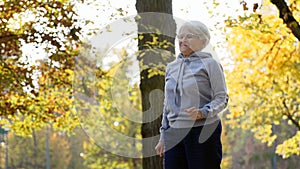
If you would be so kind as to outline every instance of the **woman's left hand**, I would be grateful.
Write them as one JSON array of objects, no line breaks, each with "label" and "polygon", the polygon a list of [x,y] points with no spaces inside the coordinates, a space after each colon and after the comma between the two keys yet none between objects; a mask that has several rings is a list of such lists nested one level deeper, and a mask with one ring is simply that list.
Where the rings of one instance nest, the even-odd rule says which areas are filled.
[{"label": "woman's left hand", "polygon": [[201,111],[195,107],[191,107],[191,108],[184,109],[184,111],[188,113],[191,118],[195,120],[199,120],[203,118],[202,115]]}]

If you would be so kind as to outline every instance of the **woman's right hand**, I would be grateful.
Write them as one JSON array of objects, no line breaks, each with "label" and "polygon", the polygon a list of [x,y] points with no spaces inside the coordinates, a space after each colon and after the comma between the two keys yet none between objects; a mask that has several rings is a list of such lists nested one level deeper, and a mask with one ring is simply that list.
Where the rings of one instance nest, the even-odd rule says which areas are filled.
[{"label": "woman's right hand", "polygon": [[160,141],[159,141],[155,148],[157,155],[160,155],[158,156],[162,157],[164,153],[164,142]]}]

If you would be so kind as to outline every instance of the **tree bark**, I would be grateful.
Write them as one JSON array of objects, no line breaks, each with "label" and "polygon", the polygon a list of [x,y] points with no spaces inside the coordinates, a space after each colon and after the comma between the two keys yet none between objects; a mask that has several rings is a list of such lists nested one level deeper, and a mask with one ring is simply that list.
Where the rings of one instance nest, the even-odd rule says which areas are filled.
[{"label": "tree bark", "polygon": [[[164,85],[164,74],[159,74],[149,77],[149,70],[158,65],[162,65],[166,66],[167,63],[174,59],[174,55],[175,51],[174,46],[174,40],[176,29],[175,22],[172,16],[172,0],[136,0],[136,7],[139,17],[136,21],[138,26],[138,36],[143,37],[138,39],[138,44],[139,54],[137,57],[140,63],[140,87],[142,98],[143,123],[141,132],[143,139],[160,135],[159,134],[159,129],[161,125],[161,117],[149,122],[148,121],[149,117],[154,117],[158,113],[162,114],[163,108],[163,103],[164,95],[163,97]],[[154,148],[158,141],[157,139],[146,145],[143,142],[143,169],[163,169],[163,159],[155,154]],[[164,46],[158,45],[158,43],[166,41],[173,45]],[[149,151],[153,151],[153,155],[149,157]],[[164,53],[166,51],[170,53],[167,57]],[[156,36],[157,41],[152,39]],[[149,13],[145,14],[145,12],[155,12],[153,13]],[[154,92],[156,91],[162,91],[160,92]],[[165,70],[165,66],[164,68],[163,73]]]},{"label": "tree bark", "polygon": [[278,8],[279,12],[279,16],[287,26],[292,32],[297,39],[300,40],[300,27],[298,23],[295,18],[294,18],[292,13],[284,0],[271,0],[272,3]]}]

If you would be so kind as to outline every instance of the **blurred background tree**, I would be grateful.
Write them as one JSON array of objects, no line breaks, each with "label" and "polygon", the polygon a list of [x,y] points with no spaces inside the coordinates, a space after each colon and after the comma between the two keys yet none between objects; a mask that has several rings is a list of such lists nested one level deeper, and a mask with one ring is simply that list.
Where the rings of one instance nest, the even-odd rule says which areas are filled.
[{"label": "blurred background tree", "polygon": [[[71,1],[40,1],[34,0],[26,1],[9,1],[3,0],[0,5],[1,14],[0,29],[0,41],[1,45],[0,56],[1,63],[0,68],[0,76],[1,80],[0,89],[0,98],[1,124],[9,128],[19,135],[31,135],[32,129],[36,129],[40,128],[46,124],[51,124],[58,129],[71,132],[78,125],[71,107],[72,105],[72,78],[74,63],[74,57],[77,53],[76,49],[80,43],[79,36],[81,28],[77,25],[76,14],[73,9],[74,5]],[[30,51],[33,49],[39,49],[43,51],[33,56],[33,53],[24,52],[26,49]]]},{"label": "blurred background tree", "polygon": [[[278,10],[268,1],[262,1],[260,9],[254,12],[245,12],[245,14],[234,18],[229,18],[226,22],[226,38],[232,61],[230,69],[227,73],[228,85],[230,90],[231,104],[231,113],[227,115],[229,125],[251,131],[256,139],[260,140],[262,143],[266,143],[269,147],[273,145],[276,149],[276,153],[284,158],[292,157],[290,165],[283,165],[282,168],[292,168],[296,166],[295,161],[299,160],[300,147],[298,143],[300,139],[299,134],[300,130],[299,91],[300,76],[299,71],[299,43],[289,25],[284,24],[282,20],[277,16]],[[292,11],[296,19],[299,20],[299,6],[298,1],[289,1],[289,7]],[[277,157],[273,153],[273,159]]]}]

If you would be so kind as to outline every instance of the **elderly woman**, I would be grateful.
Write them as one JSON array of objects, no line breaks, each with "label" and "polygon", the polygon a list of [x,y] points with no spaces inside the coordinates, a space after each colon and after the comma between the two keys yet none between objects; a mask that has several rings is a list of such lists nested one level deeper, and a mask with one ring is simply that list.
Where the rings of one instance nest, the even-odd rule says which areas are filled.
[{"label": "elderly woman", "polygon": [[206,26],[202,23],[198,21],[191,21],[183,24],[180,29],[177,37],[179,41],[180,53],[176,60],[167,65],[165,83],[165,95],[163,116],[162,125],[160,131],[161,135],[159,143],[155,147],[157,154],[164,157],[164,169],[219,169],[222,158],[222,153],[221,134],[222,128],[220,119],[217,114],[226,108],[228,100],[226,85],[223,71],[221,66],[217,61],[213,59],[210,53],[202,52],[210,40],[210,35]]}]

